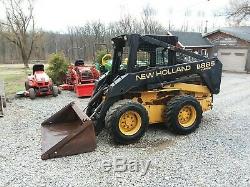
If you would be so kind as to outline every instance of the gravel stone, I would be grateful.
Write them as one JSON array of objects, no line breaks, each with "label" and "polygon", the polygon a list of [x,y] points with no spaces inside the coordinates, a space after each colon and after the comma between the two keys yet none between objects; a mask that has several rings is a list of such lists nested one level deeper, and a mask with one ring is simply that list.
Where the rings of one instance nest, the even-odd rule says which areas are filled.
[{"label": "gravel stone", "polygon": [[[204,113],[200,128],[190,135],[184,136],[179,136],[172,134],[162,126],[156,126],[150,127],[145,136],[137,143],[130,145],[116,145],[110,141],[108,133],[104,130],[97,138],[98,146],[95,152],[44,161],[40,160],[41,152],[41,141],[40,124],[47,118],[67,104],[75,100],[82,109],[87,105],[89,99],[78,99],[73,92],[64,91],[57,97],[44,97],[33,100],[26,98],[16,98],[7,104],[4,118],[0,118],[0,187],[11,186],[51,186],[56,187],[69,186],[241,186],[250,186],[250,92],[250,75],[242,74],[224,73],[222,78],[221,93],[214,96],[214,107],[212,111]],[[145,176],[141,176],[141,172],[114,172],[113,167],[110,172],[105,172],[102,166],[104,161],[112,162],[117,157],[138,161],[152,161],[148,171]]]}]

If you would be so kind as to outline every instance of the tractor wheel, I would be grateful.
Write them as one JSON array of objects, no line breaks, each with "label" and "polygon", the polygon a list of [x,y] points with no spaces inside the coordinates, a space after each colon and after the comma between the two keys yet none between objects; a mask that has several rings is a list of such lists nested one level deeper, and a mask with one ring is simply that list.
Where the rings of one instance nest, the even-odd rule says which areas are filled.
[{"label": "tractor wheel", "polygon": [[105,123],[107,127],[110,131],[116,143],[127,144],[132,143],[140,139],[145,133],[149,122],[148,113],[144,106],[137,102],[131,100],[125,99],[124,99],[113,104],[109,109],[106,115],[105,119]]},{"label": "tractor wheel", "polygon": [[55,97],[57,97],[59,93],[59,90],[57,86],[53,86],[52,89],[52,95]]},{"label": "tractor wheel", "polygon": [[29,95],[30,99],[33,99],[31,100],[35,99],[36,95],[34,88],[29,88],[28,92],[29,90]]},{"label": "tractor wheel", "polygon": [[199,102],[193,96],[187,95],[183,95],[185,96],[177,96],[173,98],[169,101],[167,105],[165,114],[166,116],[166,124],[170,129],[173,132],[177,134],[181,134],[183,135],[188,134],[196,130],[201,122],[202,114],[202,109]]},{"label": "tractor wheel", "polygon": [[29,80],[25,81],[25,89],[28,91],[30,89],[29,85],[29,81],[27,81]]}]

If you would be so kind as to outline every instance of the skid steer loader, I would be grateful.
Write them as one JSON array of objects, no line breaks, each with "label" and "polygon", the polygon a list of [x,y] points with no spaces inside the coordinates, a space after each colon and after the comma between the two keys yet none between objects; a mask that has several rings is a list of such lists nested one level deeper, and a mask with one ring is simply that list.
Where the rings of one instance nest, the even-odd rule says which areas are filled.
[{"label": "skid steer loader", "polygon": [[[220,90],[222,67],[221,62],[215,58],[209,59],[202,56],[176,47],[178,40],[176,36],[141,35],[135,34],[118,36],[112,39],[113,49],[112,70],[101,76],[96,83],[95,91],[83,113],[74,103],[71,103],[60,111],[42,123],[42,159],[46,159],[93,151],[96,147],[95,133],[98,133],[105,127],[109,130],[115,142],[122,144],[128,144],[139,140],[146,132],[148,125],[159,123],[166,126],[173,132],[179,134],[188,134],[196,130],[201,122],[202,113],[212,108],[213,98],[213,94],[218,94]],[[121,66],[125,58],[127,62],[126,66]]]}]

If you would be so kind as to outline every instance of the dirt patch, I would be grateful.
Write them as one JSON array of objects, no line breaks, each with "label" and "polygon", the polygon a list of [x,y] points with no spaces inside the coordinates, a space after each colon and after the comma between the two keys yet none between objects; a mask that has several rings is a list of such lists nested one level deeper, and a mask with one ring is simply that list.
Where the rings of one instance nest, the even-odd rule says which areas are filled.
[{"label": "dirt patch", "polygon": [[[147,152],[151,154],[152,153],[153,153],[164,150],[175,145],[176,142],[174,140],[168,139],[165,140],[161,139],[157,139],[155,140],[147,140],[149,141],[144,140],[133,144],[127,145],[126,146],[126,147],[133,148],[146,149]],[[118,147],[123,147],[123,145],[116,145],[113,147],[120,148]]]},{"label": "dirt patch", "polygon": [[173,140],[167,139],[169,140],[155,140],[148,143],[149,145],[147,150],[149,153],[153,153],[161,151],[169,148],[175,145],[176,142]]}]

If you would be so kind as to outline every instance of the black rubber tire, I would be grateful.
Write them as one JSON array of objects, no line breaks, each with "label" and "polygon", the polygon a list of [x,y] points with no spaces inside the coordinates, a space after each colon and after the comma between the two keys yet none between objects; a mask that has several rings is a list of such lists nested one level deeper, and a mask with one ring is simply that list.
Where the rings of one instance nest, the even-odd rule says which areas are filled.
[{"label": "black rubber tire", "polygon": [[[166,125],[173,133],[178,134],[185,135],[194,132],[199,126],[201,122],[202,114],[202,109],[200,104],[197,100],[197,99],[192,96],[188,95],[183,95],[181,96],[177,96],[172,98],[167,104],[165,113]],[[196,118],[194,122],[191,126],[187,127],[183,127],[179,122],[178,120],[178,116],[179,112],[184,105],[189,105],[193,106],[196,111]]]},{"label": "black rubber tire", "polygon": [[25,88],[27,92],[30,88],[28,79],[26,82],[25,80]]},{"label": "black rubber tire", "polygon": [[[106,126],[109,130],[113,139],[116,143],[123,144],[127,144],[135,142],[139,140],[145,133],[147,129],[149,122],[148,113],[144,106],[137,102],[128,99],[124,99],[117,102],[112,105],[109,109],[106,115],[105,120],[105,124]],[[141,126],[139,130],[133,135],[126,135],[121,132],[119,128],[119,120],[121,116],[124,112],[128,111],[130,110],[135,111],[140,115],[141,119]]]},{"label": "black rubber tire", "polygon": [[32,98],[32,100],[36,98],[36,94],[34,88],[29,88],[28,92],[29,90],[29,96],[31,100]]},{"label": "black rubber tire", "polygon": [[52,89],[52,95],[55,97],[57,97],[59,93],[59,90],[57,86],[53,86]]}]

